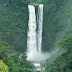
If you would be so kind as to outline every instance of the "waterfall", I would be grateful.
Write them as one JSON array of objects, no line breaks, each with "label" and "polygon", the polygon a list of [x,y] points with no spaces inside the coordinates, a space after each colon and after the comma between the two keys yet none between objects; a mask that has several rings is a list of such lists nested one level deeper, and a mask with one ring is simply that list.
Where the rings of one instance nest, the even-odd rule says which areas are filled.
[{"label": "waterfall", "polygon": [[28,52],[27,54],[28,58],[30,58],[35,54],[37,53],[37,48],[36,44],[37,46],[36,41],[36,20],[35,11],[35,7],[31,5],[28,5],[29,13],[29,21],[28,25],[29,29],[27,33],[28,36],[27,41],[27,46],[28,50],[27,48]]},{"label": "waterfall", "polygon": [[[43,60],[46,59],[47,56],[42,53],[42,51],[41,51],[41,45],[42,45],[42,22],[43,22],[43,5],[41,4],[38,6],[38,15],[37,15],[37,22],[36,22],[35,7],[31,5],[28,5],[28,10],[29,10],[29,22],[28,22],[28,28],[29,28],[27,34],[28,37],[27,37],[27,58],[28,60],[37,62],[37,61],[39,62]],[[46,57],[45,56],[46,56]],[[45,57],[45,58],[44,58]]]},{"label": "waterfall", "polygon": [[[36,21],[35,8],[33,5],[28,5],[29,15],[28,27],[27,38],[27,59],[30,61],[34,62],[35,65],[40,65],[41,61],[43,63],[45,60],[52,56],[55,52],[54,53],[52,52],[51,54],[44,52],[41,51],[42,41],[42,30],[43,16],[43,6],[41,3],[38,7],[38,12],[37,19],[37,23]],[[40,63],[39,64],[39,62],[40,62]]]},{"label": "waterfall", "polygon": [[37,40],[38,38],[38,50],[39,54],[41,51],[42,39],[42,28],[43,16],[43,5],[41,3],[38,8],[38,15],[37,19],[38,27],[38,35],[37,33],[38,37]]}]

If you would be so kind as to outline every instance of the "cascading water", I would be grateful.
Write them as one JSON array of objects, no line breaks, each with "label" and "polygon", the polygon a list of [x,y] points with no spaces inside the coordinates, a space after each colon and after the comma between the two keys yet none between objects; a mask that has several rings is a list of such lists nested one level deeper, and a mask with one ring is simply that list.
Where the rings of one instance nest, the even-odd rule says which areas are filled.
[{"label": "cascading water", "polygon": [[37,34],[38,36],[37,40],[38,38],[38,44],[37,42],[38,46],[38,50],[39,54],[41,51],[42,39],[42,28],[43,16],[43,5],[41,3],[38,8],[38,15],[37,19],[38,27],[38,34]]},{"label": "cascading water", "polygon": [[28,52],[27,54],[28,58],[28,59],[32,59],[33,55],[37,53],[36,40],[36,20],[35,11],[35,7],[31,5],[28,5],[29,13],[29,21],[28,25],[29,29],[27,35],[28,35],[27,42],[27,46],[28,50],[27,48]]},{"label": "cascading water", "polygon": [[[30,61],[36,62],[40,62],[48,58],[49,57],[50,57],[48,53],[42,53],[41,49],[42,39],[42,29],[43,15],[43,6],[41,3],[38,7],[38,11],[37,22],[36,22],[35,8],[34,6],[30,5],[28,5],[29,13],[29,21],[28,26],[29,28],[27,34],[28,38],[27,39],[27,59]],[[38,23],[38,25],[36,24],[37,23]],[[38,30],[35,29],[37,28]],[[36,26],[37,26],[37,27],[36,27]]]}]

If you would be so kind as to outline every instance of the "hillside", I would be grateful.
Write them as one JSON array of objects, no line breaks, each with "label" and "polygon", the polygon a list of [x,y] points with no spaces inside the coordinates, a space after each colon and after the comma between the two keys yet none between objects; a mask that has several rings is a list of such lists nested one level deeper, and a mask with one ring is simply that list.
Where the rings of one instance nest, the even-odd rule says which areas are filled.
[{"label": "hillside", "polygon": [[[30,4],[34,5],[39,4],[43,4],[44,7],[43,12],[43,25],[42,42],[42,52],[44,53],[46,52],[51,54],[53,52],[59,49],[59,51],[51,56],[51,57],[47,59],[44,66],[45,66],[45,71],[43,72],[72,72],[72,0],[0,0],[0,60],[4,62],[8,67],[10,72],[40,72],[38,71],[34,71],[34,67],[35,68],[32,63],[27,60],[27,55],[25,54],[27,50],[27,38],[28,24],[29,16],[28,5]],[[37,12],[38,10],[36,6],[36,16],[37,18]]]}]

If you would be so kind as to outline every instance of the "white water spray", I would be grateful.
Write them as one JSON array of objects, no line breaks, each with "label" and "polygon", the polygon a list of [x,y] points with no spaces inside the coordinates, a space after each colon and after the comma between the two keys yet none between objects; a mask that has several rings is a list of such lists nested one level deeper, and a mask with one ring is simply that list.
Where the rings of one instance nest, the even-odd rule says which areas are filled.
[{"label": "white water spray", "polygon": [[[27,42],[27,59],[30,61],[36,62],[40,62],[47,59],[47,58],[51,56],[47,53],[42,53],[41,49],[42,41],[42,29],[43,15],[43,6],[41,3],[38,7],[38,11],[37,22],[36,21],[35,8],[34,6],[30,5],[28,5],[29,13],[29,21],[28,26],[29,28],[27,34],[28,35]],[[38,29],[36,33],[36,28]],[[38,25],[35,24],[38,23]],[[39,27],[36,27],[37,25]]]},{"label": "white water spray", "polygon": [[36,20],[35,11],[35,7],[31,5],[28,5],[29,13],[29,21],[28,25],[29,29],[27,35],[28,35],[27,42],[27,46],[28,50],[27,48],[28,52],[27,55],[29,60],[30,59],[34,56],[33,55],[37,53],[36,40]]}]

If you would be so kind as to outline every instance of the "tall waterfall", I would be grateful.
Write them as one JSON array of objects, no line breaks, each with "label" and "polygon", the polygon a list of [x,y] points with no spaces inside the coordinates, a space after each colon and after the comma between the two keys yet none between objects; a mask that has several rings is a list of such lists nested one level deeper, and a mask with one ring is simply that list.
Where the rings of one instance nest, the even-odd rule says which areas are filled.
[{"label": "tall waterfall", "polygon": [[[28,28],[30,28],[28,29],[27,36],[29,37],[27,38],[27,58],[28,60],[35,61],[35,60],[39,60],[40,58],[44,58],[42,57],[42,53],[41,53],[41,44],[42,44],[42,22],[43,22],[43,5],[41,4],[38,6],[38,16],[37,16],[37,22],[36,22],[35,7],[31,5],[28,5],[28,9],[29,9],[29,23],[28,23]],[[36,30],[36,28],[39,30]],[[39,24],[37,25],[37,23]],[[38,27],[37,27],[38,26]]]},{"label": "tall waterfall", "polygon": [[29,13],[29,21],[28,25],[29,29],[27,35],[28,35],[27,42],[27,46],[28,50],[27,48],[28,52],[27,55],[28,53],[28,58],[32,57],[32,55],[37,53],[36,40],[36,20],[35,11],[35,7],[31,5],[28,5]]},{"label": "tall waterfall", "polygon": [[[40,65],[41,62],[45,61],[47,59],[52,56],[54,53],[58,52],[56,50],[50,54],[49,53],[43,52],[41,51],[41,46],[42,46],[42,23],[43,23],[43,5],[42,4],[38,5],[38,15],[37,15],[37,20],[36,20],[36,15],[35,15],[35,7],[33,5],[28,5],[28,10],[29,10],[29,22],[28,22],[28,32],[27,32],[27,59],[30,61],[34,62],[36,64]],[[40,62],[40,63],[39,62]]]},{"label": "tall waterfall", "polygon": [[42,38],[42,28],[43,16],[43,5],[41,3],[38,8],[38,15],[37,19],[38,23],[37,21],[38,25],[38,52],[41,52]]}]

